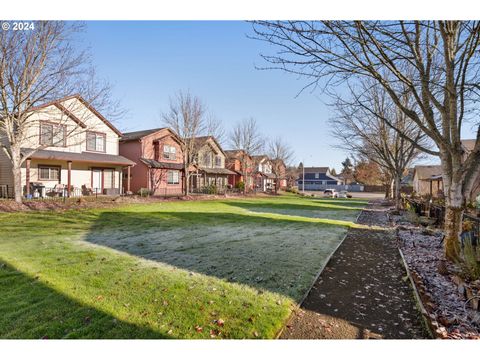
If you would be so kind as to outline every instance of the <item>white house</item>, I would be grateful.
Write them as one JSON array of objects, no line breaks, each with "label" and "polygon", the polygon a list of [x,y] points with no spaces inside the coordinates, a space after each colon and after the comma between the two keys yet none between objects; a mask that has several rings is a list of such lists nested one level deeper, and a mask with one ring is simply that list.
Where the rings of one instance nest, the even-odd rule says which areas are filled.
[{"label": "white house", "polygon": [[265,155],[260,155],[252,157],[256,166],[255,177],[256,188],[264,192],[275,189],[275,176],[273,172],[271,160]]},{"label": "white house", "polygon": [[[79,95],[73,95],[35,108],[29,118],[30,124],[22,146],[22,153],[29,156],[22,166],[22,185],[25,197],[60,196],[73,196],[99,194],[120,194],[124,190],[128,190],[129,176],[124,188],[123,183],[123,170],[136,164],[132,161],[119,155],[119,138],[123,134]],[[12,197],[13,179],[10,160],[4,152],[0,150],[0,196],[7,194]]]}]

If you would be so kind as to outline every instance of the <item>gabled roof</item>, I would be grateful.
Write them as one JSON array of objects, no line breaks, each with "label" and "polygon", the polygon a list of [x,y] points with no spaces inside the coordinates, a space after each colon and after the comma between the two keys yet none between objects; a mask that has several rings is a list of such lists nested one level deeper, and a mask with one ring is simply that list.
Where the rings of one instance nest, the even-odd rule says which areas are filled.
[{"label": "gabled roof", "polygon": [[85,129],[86,125],[72,113],[62,105],[66,101],[73,99],[77,99],[79,101],[89,110],[95,115],[103,122],[113,131],[119,136],[122,136],[122,133],[110,122],[102,115],[88,102],[79,94],[76,94],[69,96],[48,102],[44,104],[31,108],[31,112],[32,111],[40,110],[53,105],[62,111],[73,120]]},{"label": "gabled roof", "polygon": [[441,165],[416,165],[414,169],[414,176],[415,178],[415,174],[420,180],[428,180],[439,175],[442,175],[443,171]]},{"label": "gabled roof", "polygon": [[259,162],[260,162],[266,159],[266,160],[270,160],[269,159],[267,155],[253,155],[252,158],[254,161]]},{"label": "gabled roof", "polygon": [[325,173],[329,172],[329,167],[305,167],[304,169],[306,173]]},{"label": "gabled roof", "polygon": [[465,139],[460,141],[463,147],[467,152],[471,152],[474,148],[475,147],[476,139]]},{"label": "gabled roof", "polygon": [[244,155],[241,154],[243,154],[247,155],[251,160],[252,158],[252,156],[251,156],[246,152],[242,149],[236,149],[232,150],[224,150],[224,152],[229,159],[235,159],[240,157]]},{"label": "gabled roof", "polygon": [[120,141],[126,141],[137,140],[154,133],[159,131],[165,129],[163,126],[162,128],[158,128],[143,130],[131,132],[125,132],[121,138]]},{"label": "gabled roof", "polygon": [[162,169],[183,170],[184,168],[183,164],[179,163],[160,162],[154,159],[140,158],[140,162],[141,161],[149,167],[151,168]]},{"label": "gabled roof", "polygon": [[226,156],[228,156],[227,155],[218,142],[213,136],[209,135],[210,136],[203,136],[195,137],[194,140],[195,148],[198,149],[199,149],[203,146],[208,143],[209,140],[213,141],[220,151],[221,152]]}]

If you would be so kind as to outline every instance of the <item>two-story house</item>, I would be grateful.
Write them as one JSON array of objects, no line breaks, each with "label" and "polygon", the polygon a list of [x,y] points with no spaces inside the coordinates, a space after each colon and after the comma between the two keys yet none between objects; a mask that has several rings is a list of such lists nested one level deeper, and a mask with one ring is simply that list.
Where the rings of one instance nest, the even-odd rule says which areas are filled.
[{"label": "two-story house", "polygon": [[[336,185],[342,185],[342,180],[332,175],[328,167],[305,167],[304,172],[300,172],[299,176],[297,180],[297,186],[301,189],[310,190],[315,191],[324,190],[330,187],[335,188]],[[305,183],[303,184],[304,179]]]},{"label": "two-story house", "polygon": [[184,170],[183,166],[184,162],[182,150],[182,141],[170,128],[158,128],[146,130],[124,133],[120,141],[120,154],[138,164],[131,171],[131,191],[137,193],[142,189],[146,189],[150,194],[163,196],[176,195],[182,195],[184,188]]},{"label": "two-story house", "polygon": [[208,186],[214,185],[219,190],[225,189],[228,184],[228,175],[235,175],[235,173],[225,168],[226,162],[226,155],[220,145],[213,136],[203,136],[194,138],[194,151],[195,151],[193,168],[190,174],[190,187],[193,191],[202,189]]},{"label": "two-story house", "polygon": [[225,152],[227,156],[226,161],[226,168],[235,173],[229,176],[228,181],[229,185],[233,187],[237,187],[239,183],[243,183],[247,191],[253,190],[254,186],[254,180],[253,176],[254,170],[254,162],[252,157],[246,151],[242,150],[226,150]]},{"label": "two-story house", "polygon": [[[33,108],[29,121],[32,125],[28,127],[22,147],[22,153],[28,158],[24,161],[21,171],[21,178],[24,197],[73,196],[100,194],[112,195],[121,193],[123,187],[122,178],[123,169],[132,167],[136,163],[119,155],[119,140],[121,132],[79,95],[74,95]],[[0,150],[0,189],[11,196],[12,192],[7,189],[13,188],[13,179],[11,163],[4,152]]]},{"label": "two-story house", "polygon": [[276,177],[273,171],[273,165],[270,159],[265,155],[259,155],[255,156],[251,156],[255,165],[254,180],[255,178],[255,188],[260,191],[266,192],[275,190],[276,182]]}]

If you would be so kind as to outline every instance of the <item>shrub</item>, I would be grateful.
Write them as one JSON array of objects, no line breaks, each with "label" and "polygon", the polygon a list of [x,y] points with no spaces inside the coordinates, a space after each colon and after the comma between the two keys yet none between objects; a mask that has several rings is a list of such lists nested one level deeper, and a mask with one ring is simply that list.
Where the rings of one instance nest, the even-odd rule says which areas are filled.
[{"label": "shrub", "polygon": [[240,181],[236,183],[235,188],[242,190],[244,190],[245,186],[244,182],[242,181]]},{"label": "shrub", "polygon": [[142,197],[149,197],[147,196],[151,195],[151,191],[147,188],[140,188],[138,192],[138,196],[139,195]]}]

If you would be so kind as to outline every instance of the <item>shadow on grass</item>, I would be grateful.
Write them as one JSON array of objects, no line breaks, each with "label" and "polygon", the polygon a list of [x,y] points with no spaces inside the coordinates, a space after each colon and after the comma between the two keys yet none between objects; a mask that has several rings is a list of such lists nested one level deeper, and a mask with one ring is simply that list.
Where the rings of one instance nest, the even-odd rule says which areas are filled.
[{"label": "shadow on grass", "polygon": [[66,338],[102,338],[106,339],[121,338],[127,339],[132,338],[171,338],[166,334],[160,333],[146,327],[142,327],[119,320],[108,314],[92,307],[80,303],[58,292],[39,281],[15,269],[0,258],[0,313],[0,338],[27,339],[34,339],[47,338],[51,339]]},{"label": "shadow on grass", "polygon": [[88,242],[104,246],[150,260],[172,265],[176,267],[264,290],[279,293],[299,300],[306,291],[316,273],[341,240],[347,228],[355,224],[351,222],[291,216],[278,214],[237,214],[189,212],[116,212],[102,212],[84,239]]},{"label": "shadow on grass", "polygon": [[354,211],[358,212],[365,207],[357,203],[353,204],[353,203],[329,201],[328,202],[311,200],[311,203],[297,204],[292,203],[272,202],[254,203],[256,202],[244,202],[238,201],[224,202],[226,205],[239,207],[245,209],[254,211],[260,209],[282,210],[299,211],[347,211],[347,212]]}]

